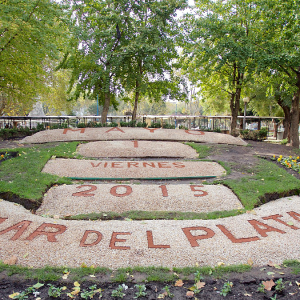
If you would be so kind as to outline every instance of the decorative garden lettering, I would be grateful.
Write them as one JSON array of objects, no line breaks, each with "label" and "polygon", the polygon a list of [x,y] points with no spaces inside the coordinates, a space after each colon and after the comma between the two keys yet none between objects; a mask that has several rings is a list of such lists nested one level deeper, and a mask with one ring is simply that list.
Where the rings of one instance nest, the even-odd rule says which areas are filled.
[{"label": "decorative garden lettering", "polygon": [[172,162],[174,163],[168,162],[149,162],[151,163],[145,162],[96,162],[98,163],[91,162],[91,166],[94,168],[102,167],[103,168],[131,168],[174,168],[185,168],[185,167],[184,163],[180,162]]},{"label": "decorative garden lettering", "polygon": [[[23,220],[0,231],[0,236],[4,236],[8,233],[13,232],[9,240],[14,241],[18,240],[31,241],[44,238],[50,243],[59,242],[59,237],[67,231],[67,226],[58,224],[48,223],[44,223],[39,226],[31,233],[26,236],[26,232],[33,222],[28,220]],[[247,221],[257,233],[255,236],[238,238],[233,235],[229,228],[219,224],[215,226],[223,233],[223,235],[233,243],[245,243],[258,241],[263,237],[268,237],[268,232],[274,232],[278,234],[286,234],[287,232],[258,220],[253,219]],[[191,247],[200,247],[202,240],[214,238],[215,234],[215,229],[201,226],[195,226],[193,227],[189,227],[181,228],[186,240]],[[127,250],[132,248],[127,244],[134,241],[130,240],[131,232],[116,232],[112,231],[108,248],[119,250]],[[95,246],[101,242],[103,238],[103,234],[96,230],[85,230],[85,231],[82,237],[78,242],[78,247],[91,247]],[[145,230],[145,238],[148,244],[148,248],[159,248],[166,249],[171,247],[166,240],[165,244],[155,244],[155,236],[151,230]],[[264,220],[272,220],[281,224],[287,227],[287,230],[297,230],[300,228],[282,220],[283,215],[276,214],[261,218]],[[296,221],[300,222],[300,214],[293,211],[291,211],[286,213]],[[0,218],[0,224],[5,223],[9,218]],[[117,195],[117,186],[114,190]],[[203,234],[198,234],[200,230]],[[62,243],[64,239],[60,238]]]},{"label": "decorative garden lettering", "polygon": [[[117,186],[113,186],[110,190],[110,194],[114,196],[119,197],[129,196],[133,191],[131,186],[125,185],[115,185]],[[97,187],[93,185],[82,185],[75,188],[80,189],[85,189],[82,191],[76,192],[72,194],[72,196],[79,197],[91,197],[95,196],[95,193],[91,193],[97,190]],[[205,187],[202,185],[190,185],[191,192],[195,192],[194,197],[202,197],[208,195],[208,192],[204,191],[201,188]],[[169,197],[167,185],[161,185],[157,187],[160,188],[163,197]],[[126,190],[124,192],[120,192],[120,188],[124,190]]]},{"label": "decorative garden lettering", "polygon": [[[71,131],[71,132],[75,132],[79,131],[82,134],[86,132],[86,128],[75,129],[69,128],[67,128],[63,130],[63,134],[66,134]],[[126,134],[124,130],[119,127],[113,127],[104,132],[106,133],[117,132],[122,132],[120,133]],[[201,131],[197,130],[185,130],[185,133],[195,135],[205,135],[205,133]],[[159,128],[142,128],[148,131],[150,133],[155,133],[156,130],[159,130]]]}]

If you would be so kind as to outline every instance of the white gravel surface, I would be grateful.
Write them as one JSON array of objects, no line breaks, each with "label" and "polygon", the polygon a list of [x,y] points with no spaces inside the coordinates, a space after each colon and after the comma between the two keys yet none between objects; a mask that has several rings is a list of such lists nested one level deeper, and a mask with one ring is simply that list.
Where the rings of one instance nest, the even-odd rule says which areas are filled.
[{"label": "white gravel surface", "polygon": [[144,157],[155,157],[162,158],[160,157],[181,158],[196,158],[199,156],[196,151],[191,147],[182,143],[174,142],[150,141],[99,141],[79,145],[77,151],[80,155],[87,157],[102,158],[106,158],[108,157],[113,158],[117,157],[121,158]]},{"label": "white gravel surface", "polygon": [[[209,265],[214,266],[221,262],[225,264],[237,264],[246,263],[250,259],[257,265],[264,265],[271,261],[277,264],[281,263],[286,259],[300,259],[300,237],[299,233],[300,223],[300,199],[297,195],[268,203],[248,213],[238,216],[214,220],[156,221],[69,221],[47,218],[31,214],[21,206],[4,201],[0,201],[0,240],[1,246],[0,259],[4,260],[14,255],[18,257],[18,263],[25,266],[39,267],[48,265],[57,266],[69,266],[78,267],[82,264],[115,268],[133,266],[154,266],[179,267],[201,265]],[[278,214],[278,220],[284,223],[269,218]],[[248,238],[248,242],[240,238]],[[191,236],[188,240],[189,232]]]},{"label": "white gravel surface", "polygon": [[165,185],[147,184],[136,185],[124,184],[85,184],[81,185],[67,185],[54,187],[50,189],[44,197],[43,202],[37,213],[39,215],[57,215],[62,216],[96,212],[106,212],[113,211],[119,213],[132,210],[157,211],[207,212],[240,209],[244,207],[231,190],[224,186],[220,185],[203,185],[181,184],[169,184]]},{"label": "white gravel surface", "polygon": [[135,128],[112,127],[114,128],[105,127],[107,128],[87,128],[65,129],[45,130],[25,138],[20,142],[25,143],[42,143],[58,141],[83,141],[128,140],[154,140],[177,141],[190,141],[206,143],[235,144],[244,146],[248,144],[241,139],[227,134],[212,132],[205,132],[193,130],[165,129]]},{"label": "white gravel surface", "polygon": [[176,178],[195,178],[203,176],[221,176],[227,173],[225,170],[220,164],[214,162],[192,161],[111,161],[89,160],[67,159],[60,159],[55,158],[48,161],[44,167],[42,172],[53,174],[63,177],[82,178],[97,178],[101,179],[106,178],[110,179],[117,178],[127,179],[134,178]]}]

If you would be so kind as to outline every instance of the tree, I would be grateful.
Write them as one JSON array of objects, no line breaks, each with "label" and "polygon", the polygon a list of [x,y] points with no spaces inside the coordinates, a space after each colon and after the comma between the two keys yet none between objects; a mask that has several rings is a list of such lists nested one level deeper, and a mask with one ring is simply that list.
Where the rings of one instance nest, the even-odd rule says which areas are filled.
[{"label": "tree", "polygon": [[53,59],[58,58],[57,55],[61,49],[63,44],[63,40],[67,37],[65,24],[67,19],[63,4],[48,0],[9,0],[0,2],[0,95],[1,107],[0,115],[7,105],[19,107],[21,103],[29,109],[39,91],[44,88],[44,75],[43,62],[46,57]]},{"label": "tree", "polygon": [[73,39],[71,42],[69,50],[59,68],[72,69],[72,75],[70,83],[70,89],[75,86],[74,98],[78,98],[82,94],[94,99],[99,99],[99,104],[103,106],[101,117],[101,122],[106,124],[108,110],[111,103],[116,109],[117,105],[116,96],[123,91],[118,76],[120,72],[121,58],[121,53],[129,38],[127,35],[130,17],[127,1],[123,0],[105,0],[100,2],[96,2],[91,0],[75,0],[73,6],[74,23],[72,29]]},{"label": "tree", "polygon": [[235,0],[235,1],[208,0],[204,1],[195,1],[197,9],[195,14],[186,17],[184,23],[185,29],[189,34],[183,45],[184,50],[183,59],[185,63],[187,71],[191,80],[199,80],[207,94],[213,91],[207,86],[212,83],[211,78],[214,77],[215,87],[218,86],[218,90],[226,93],[229,100],[232,119],[231,126],[231,133],[233,133],[237,125],[237,119],[240,109],[240,102],[242,89],[251,77],[253,66],[253,62],[252,29],[255,19],[251,18],[252,14],[253,6],[250,1]]},{"label": "tree", "polygon": [[134,91],[134,100],[132,120],[136,120],[137,107],[141,94],[154,101],[160,101],[162,97],[176,97],[178,100],[183,98],[184,94],[180,89],[181,79],[175,76],[174,69],[178,55],[176,48],[176,39],[180,32],[175,19],[177,11],[186,7],[186,0],[164,0],[160,1],[154,0],[143,0],[139,1],[128,1],[129,5],[131,21],[128,34],[129,39],[122,53],[122,76],[121,80],[126,91]]},{"label": "tree", "polygon": [[[265,1],[258,0],[254,1],[257,8],[257,12],[256,16],[259,20],[259,34],[255,42],[257,55],[257,72],[264,72],[268,71],[271,77],[277,79],[278,84],[275,90],[278,103],[283,103],[283,108],[287,118],[288,114],[291,119],[286,121],[290,124],[290,142],[293,147],[299,148],[299,109],[300,87],[300,54],[299,50],[300,42],[299,10],[300,0]],[[287,101],[282,101],[282,92],[291,94],[290,111],[288,112],[288,105]],[[284,79],[280,83],[279,78]]]}]

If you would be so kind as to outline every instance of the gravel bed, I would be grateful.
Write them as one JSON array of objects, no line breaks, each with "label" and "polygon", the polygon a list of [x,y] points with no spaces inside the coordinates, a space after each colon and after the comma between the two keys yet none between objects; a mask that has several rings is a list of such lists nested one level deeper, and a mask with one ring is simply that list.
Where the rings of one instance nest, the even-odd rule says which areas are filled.
[{"label": "gravel bed", "polygon": [[231,144],[244,146],[248,144],[240,138],[231,136],[232,135],[213,132],[205,132],[194,130],[165,129],[137,128],[124,128],[116,127],[110,128],[104,127],[106,128],[87,128],[65,129],[45,130],[25,138],[20,142],[25,143],[41,143],[61,141],[83,141],[128,140],[153,140],[176,141],[193,141],[195,142],[210,143]]},{"label": "gravel bed", "polygon": [[62,177],[94,179],[116,179],[120,178],[124,179],[137,178],[191,178],[215,176],[221,176],[226,174],[225,169],[219,164],[214,162],[192,161],[110,161],[90,160],[64,159],[56,158],[48,161],[42,171]]},{"label": "gravel bed", "polygon": [[225,264],[237,264],[246,263],[251,259],[255,265],[265,265],[270,261],[276,264],[280,264],[286,259],[298,259],[300,255],[299,241],[300,211],[300,197],[294,196],[277,200],[264,205],[246,214],[217,220],[129,221],[70,221],[46,218],[32,214],[19,205],[4,201],[0,202],[1,221],[0,228],[0,240],[1,246],[0,259],[5,260],[13,256],[18,257],[18,264],[26,266],[39,267],[48,265],[57,266],[70,266],[79,267],[84,263],[88,266],[105,266],[111,268],[135,266],[157,266],[176,267],[209,265],[214,266],[221,262]]},{"label": "gravel bed", "polygon": [[181,143],[173,142],[149,141],[99,141],[79,145],[77,151],[80,155],[87,157],[99,158],[116,157],[121,158],[144,157],[155,157],[162,158],[160,157],[179,158],[188,158],[193,159],[198,157],[197,151],[187,145]]},{"label": "gravel bed", "polygon": [[43,202],[41,206],[37,211],[38,215],[64,216],[96,212],[108,212],[112,211],[120,213],[132,210],[157,211],[207,212],[239,209],[243,208],[241,203],[231,190],[224,186],[220,185],[206,185],[172,184],[165,185],[145,184],[140,185],[120,184],[86,184],[82,185],[64,185],[51,188],[44,196]]}]

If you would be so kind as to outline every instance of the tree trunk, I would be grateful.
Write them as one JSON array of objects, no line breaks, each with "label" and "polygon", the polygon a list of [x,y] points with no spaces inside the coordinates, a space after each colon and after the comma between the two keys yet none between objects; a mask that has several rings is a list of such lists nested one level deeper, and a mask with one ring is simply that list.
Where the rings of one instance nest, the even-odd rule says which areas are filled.
[{"label": "tree trunk", "polygon": [[104,96],[104,100],[103,109],[101,116],[101,120],[102,124],[106,124],[107,122],[107,117],[110,104],[110,93],[108,92],[106,92]]},{"label": "tree trunk", "polygon": [[134,109],[133,107],[132,121],[136,121],[137,109],[139,97],[139,83],[137,79],[136,81],[136,85],[135,96]]},{"label": "tree trunk", "polygon": [[231,94],[231,99],[230,104],[232,120],[231,123],[231,134],[233,135],[237,135],[236,130],[237,132],[236,126],[237,128],[237,122],[240,106],[241,85],[241,83],[242,79],[243,81],[243,73],[240,73],[238,68],[235,63],[234,65],[233,76],[233,81],[235,85],[235,92]]},{"label": "tree trunk", "polygon": [[289,106],[285,105],[282,100],[280,95],[278,98],[276,96],[276,100],[277,102],[283,110],[284,112],[284,117],[285,115],[283,122],[284,131],[283,135],[283,139],[288,139],[288,142],[290,142],[290,132],[291,116],[291,112]]},{"label": "tree trunk", "polygon": [[[298,91],[296,91],[294,95],[292,100],[291,115],[291,121],[290,136],[290,140],[291,146],[299,149],[299,96],[300,90],[298,87]],[[300,73],[298,76],[300,77]]]}]

